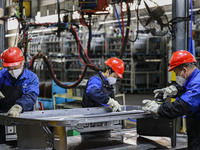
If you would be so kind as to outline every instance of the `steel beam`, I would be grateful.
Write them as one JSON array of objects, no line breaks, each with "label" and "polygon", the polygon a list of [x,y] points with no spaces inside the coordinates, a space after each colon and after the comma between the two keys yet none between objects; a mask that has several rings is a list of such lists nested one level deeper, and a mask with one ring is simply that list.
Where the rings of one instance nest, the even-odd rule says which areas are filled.
[{"label": "steel beam", "polygon": [[[5,47],[5,25],[3,24],[4,25],[0,25],[0,53],[2,53],[4,51]],[[0,3],[0,8],[3,8],[5,12],[5,0],[1,0]]]},{"label": "steel beam", "polygon": [[[188,26],[188,22],[181,22],[173,25],[174,34],[172,36],[172,52],[179,50],[188,50],[188,33],[189,29]],[[172,3],[172,19],[178,17],[187,17],[189,13],[189,1],[187,0],[173,0]]]}]

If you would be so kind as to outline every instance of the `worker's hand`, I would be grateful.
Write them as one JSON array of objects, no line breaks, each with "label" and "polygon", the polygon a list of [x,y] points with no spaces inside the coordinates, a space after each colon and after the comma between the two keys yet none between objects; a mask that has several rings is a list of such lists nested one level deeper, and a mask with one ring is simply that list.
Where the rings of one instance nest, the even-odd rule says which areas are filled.
[{"label": "worker's hand", "polygon": [[149,100],[144,100],[141,102],[145,105],[142,107],[142,110],[146,111],[150,111],[152,113],[157,114],[158,112],[158,108],[159,110],[160,105],[158,105],[155,101]]},{"label": "worker's hand", "polygon": [[0,92],[0,99],[6,98],[5,97],[1,91]]},{"label": "worker's hand", "polygon": [[112,107],[112,111],[114,112],[119,111],[121,111],[121,106],[117,101],[112,98],[110,98],[107,104],[111,107]]},{"label": "worker's hand", "polygon": [[169,97],[177,95],[178,91],[178,89],[173,85],[169,85],[171,86],[165,87],[167,88],[157,89],[153,91],[155,95],[154,97],[156,98],[159,93],[163,93],[163,99],[166,99],[168,95],[169,96],[171,96]]},{"label": "worker's hand", "polygon": [[12,106],[8,112],[8,115],[12,117],[19,117],[21,112],[22,112],[22,107],[20,105],[16,104]]}]

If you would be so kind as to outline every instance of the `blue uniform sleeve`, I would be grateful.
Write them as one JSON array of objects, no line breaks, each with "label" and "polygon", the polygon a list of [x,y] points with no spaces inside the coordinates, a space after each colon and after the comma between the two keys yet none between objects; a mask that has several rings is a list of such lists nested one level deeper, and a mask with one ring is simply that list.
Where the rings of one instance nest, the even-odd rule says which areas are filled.
[{"label": "blue uniform sleeve", "polygon": [[88,94],[93,87],[95,87],[100,90],[101,90],[102,82],[101,84],[101,79],[99,77],[95,76],[92,76],[94,77],[90,78],[89,82],[88,80],[88,85],[86,90],[86,94]]},{"label": "blue uniform sleeve", "polygon": [[191,112],[193,114],[199,111],[200,105],[200,84],[196,83],[191,84],[193,85],[189,85],[186,91],[181,97],[181,99],[185,101],[189,106],[189,109]]},{"label": "blue uniform sleeve", "polygon": [[170,103],[166,102],[162,103],[158,110],[158,114],[161,116],[168,118],[176,118],[187,114],[189,110],[189,108],[185,101],[184,101],[180,99],[181,100],[178,100],[174,102]]},{"label": "blue uniform sleeve", "polygon": [[86,93],[91,100],[97,102],[97,103],[101,103],[106,104],[108,102],[109,98],[109,96],[101,91],[101,85],[102,87],[101,79],[99,77],[95,76],[93,77],[89,80],[87,90],[86,88]]},{"label": "blue uniform sleeve", "polygon": [[28,111],[33,110],[34,105],[36,102],[37,98],[39,94],[39,80],[37,76],[38,75],[32,74],[31,73],[31,78],[27,79],[28,81],[26,82],[27,86],[23,92],[22,98],[16,100],[16,104],[19,104],[21,107],[22,105],[23,111]]},{"label": "blue uniform sleeve", "polygon": [[0,70],[0,88],[1,90],[1,86],[5,79],[3,76],[3,75],[7,70],[7,68],[3,68],[5,69]]}]

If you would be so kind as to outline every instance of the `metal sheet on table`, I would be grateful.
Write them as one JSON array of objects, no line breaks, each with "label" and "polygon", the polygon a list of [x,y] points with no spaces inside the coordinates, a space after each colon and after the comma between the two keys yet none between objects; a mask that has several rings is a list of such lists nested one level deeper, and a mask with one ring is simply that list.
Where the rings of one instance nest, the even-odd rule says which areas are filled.
[{"label": "metal sheet on table", "polygon": [[141,108],[141,106],[125,105],[124,105],[121,112],[109,112],[108,110],[103,107],[80,108],[74,109],[53,110],[37,111],[25,112],[21,114],[19,118],[8,117],[6,113],[0,113],[0,124],[8,125],[9,124],[28,124],[46,126],[74,126],[78,124],[85,123],[105,122],[105,121],[126,120],[130,118],[136,118],[134,119],[140,118],[153,117],[153,115],[149,113],[144,112]]}]

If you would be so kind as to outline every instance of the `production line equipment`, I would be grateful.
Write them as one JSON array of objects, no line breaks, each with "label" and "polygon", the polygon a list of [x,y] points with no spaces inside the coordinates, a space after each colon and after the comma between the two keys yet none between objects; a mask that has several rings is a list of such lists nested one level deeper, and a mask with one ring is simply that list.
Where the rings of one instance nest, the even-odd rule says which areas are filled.
[{"label": "production line equipment", "polygon": [[132,118],[137,119],[137,133],[140,135],[147,135],[166,136],[171,138],[172,147],[176,147],[176,134],[175,125],[174,121],[164,118],[160,118],[156,115],[143,111],[140,106],[122,105],[122,112],[111,112],[107,109],[103,107],[81,108],[71,109],[53,110],[35,111],[25,112],[21,114],[19,118],[10,117],[5,113],[0,113],[0,124],[5,126],[12,125],[16,125],[17,133],[17,147],[20,149],[51,149],[62,150],[67,149],[67,141],[66,134],[68,130],[75,130],[81,133],[88,133],[98,131],[98,132],[102,131],[103,132],[107,131],[109,132],[114,129],[123,130],[122,125],[122,120],[127,120]]}]

